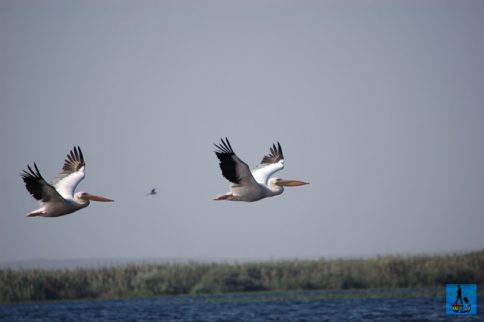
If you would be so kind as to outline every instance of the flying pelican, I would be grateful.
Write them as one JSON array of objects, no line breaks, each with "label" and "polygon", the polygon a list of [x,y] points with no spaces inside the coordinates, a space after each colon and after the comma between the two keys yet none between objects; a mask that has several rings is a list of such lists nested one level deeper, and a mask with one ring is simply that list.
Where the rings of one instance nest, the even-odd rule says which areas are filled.
[{"label": "flying pelican", "polygon": [[156,195],[157,193],[156,188],[152,188],[154,189],[150,189],[152,190],[145,195],[145,196]]},{"label": "flying pelican", "polygon": [[85,176],[85,164],[83,155],[79,146],[73,148],[67,156],[61,173],[55,178],[53,186],[46,182],[42,176],[35,162],[34,163],[35,172],[28,164],[28,171],[24,170],[21,176],[27,189],[34,198],[40,202],[41,206],[39,209],[33,211],[26,216],[33,217],[39,216],[44,217],[58,217],[72,213],[88,206],[91,200],[95,201],[112,202],[113,200],[100,196],[89,194],[85,192],[78,192],[73,194],[79,182],[83,180]]},{"label": "flying pelican", "polygon": [[278,195],[282,193],[285,186],[297,186],[309,184],[306,182],[295,180],[286,180],[278,178],[269,178],[276,172],[284,168],[284,157],[280,143],[274,144],[270,149],[270,154],[264,156],[260,164],[255,168],[250,170],[248,165],[243,161],[234,153],[229,141],[226,137],[225,140],[221,139],[221,144],[214,144],[217,149],[215,153],[220,161],[220,166],[223,176],[233,184],[230,192],[215,197],[214,200],[248,201],[249,202],[256,201],[264,198]]}]

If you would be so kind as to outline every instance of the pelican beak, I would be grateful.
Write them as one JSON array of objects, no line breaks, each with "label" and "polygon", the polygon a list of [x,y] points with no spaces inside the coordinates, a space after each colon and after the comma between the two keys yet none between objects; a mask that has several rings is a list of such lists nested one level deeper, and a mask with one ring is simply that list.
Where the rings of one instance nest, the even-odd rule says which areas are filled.
[{"label": "pelican beak", "polygon": [[309,184],[308,182],[305,182],[297,180],[291,180],[279,179],[274,183],[277,185],[282,187],[287,186],[289,187],[298,186]]},{"label": "pelican beak", "polygon": [[113,202],[114,200],[101,196],[88,194],[85,197],[86,199],[94,201],[103,202]]}]

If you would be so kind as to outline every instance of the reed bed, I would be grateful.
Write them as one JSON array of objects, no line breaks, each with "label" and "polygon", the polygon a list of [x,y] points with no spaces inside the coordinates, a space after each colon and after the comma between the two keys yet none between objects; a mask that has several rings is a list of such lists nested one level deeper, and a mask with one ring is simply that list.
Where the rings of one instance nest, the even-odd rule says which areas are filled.
[{"label": "reed bed", "polygon": [[299,260],[289,260],[235,263],[203,263],[133,264],[96,268],[55,269],[0,269],[0,304],[33,301],[70,299],[119,298],[146,296],[261,291],[318,290],[385,288],[430,288],[441,287],[448,283],[475,283],[482,286],[484,282],[484,250],[482,251],[462,254],[431,256],[385,256],[367,259]]}]

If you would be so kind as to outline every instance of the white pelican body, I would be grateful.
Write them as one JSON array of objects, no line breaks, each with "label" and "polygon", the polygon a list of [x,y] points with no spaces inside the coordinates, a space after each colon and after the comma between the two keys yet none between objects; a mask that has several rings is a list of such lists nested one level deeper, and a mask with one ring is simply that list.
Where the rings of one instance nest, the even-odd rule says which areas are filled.
[{"label": "white pelican body", "polygon": [[233,151],[229,141],[226,137],[225,141],[221,138],[221,144],[215,145],[217,149],[215,152],[220,162],[220,166],[223,176],[232,183],[231,191],[225,194],[215,197],[214,200],[248,201],[247,202],[257,201],[264,198],[279,195],[284,191],[284,186],[298,186],[307,184],[309,183],[297,180],[287,180],[276,178],[270,178],[274,173],[284,168],[284,159],[282,149],[280,144],[271,146],[270,154],[264,156],[259,166],[250,171],[247,164],[240,159]]},{"label": "white pelican body", "polygon": [[33,217],[39,216],[44,217],[57,217],[69,214],[88,206],[91,200],[108,202],[113,200],[100,196],[90,194],[83,192],[74,193],[77,186],[85,177],[85,164],[82,152],[79,147],[74,147],[67,156],[62,171],[55,180],[54,185],[47,183],[41,175],[36,163],[34,163],[35,172],[29,165],[27,172],[25,169],[21,175],[27,189],[35,199],[39,200],[41,207],[26,216]]}]

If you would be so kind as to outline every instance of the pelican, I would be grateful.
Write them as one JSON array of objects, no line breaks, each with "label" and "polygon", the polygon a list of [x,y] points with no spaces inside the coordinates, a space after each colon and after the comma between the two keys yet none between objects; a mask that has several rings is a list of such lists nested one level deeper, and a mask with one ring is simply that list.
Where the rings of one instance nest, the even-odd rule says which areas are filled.
[{"label": "pelican", "polygon": [[248,165],[235,154],[230,144],[229,140],[225,137],[225,142],[222,138],[220,144],[214,144],[217,149],[215,153],[220,161],[220,167],[223,175],[228,181],[232,182],[231,191],[222,195],[216,196],[214,200],[244,201],[251,202],[281,194],[284,190],[284,186],[301,186],[309,183],[297,180],[286,180],[278,178],[269,178],[276,172],[284,168],[284,157],[280,143],[274,144],[270,149],[270,153],[264,156],[260,164],[255,168],[250,170]]},{"label": "pelican", "polygon": [[94,195],[84,192],[78,192],[73,194],[79,182],[83,180],[85,176],[85,164],[83,155],[79,146],[73,148],[67,156],[61,172],[55,179],[53,185],[46,182],[42,176],[35,162],[34,165],[35,172],[28,164],[28,171],[24,170],[21,176],[25,184],[26,188],[34,198],[40,202],[41,206],[40,208],[29,213],[26,217],[58,217],[72,213],[88,206],[91,201],[112,202],[113,200],[100,196]]},{"label": "pelican", "polygon": [[145,195],[145,196],[156,195],[157,193],[156,188],[152,188],[154,189],[150,189],[152,190]]}]

